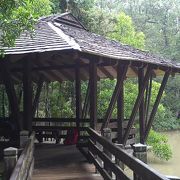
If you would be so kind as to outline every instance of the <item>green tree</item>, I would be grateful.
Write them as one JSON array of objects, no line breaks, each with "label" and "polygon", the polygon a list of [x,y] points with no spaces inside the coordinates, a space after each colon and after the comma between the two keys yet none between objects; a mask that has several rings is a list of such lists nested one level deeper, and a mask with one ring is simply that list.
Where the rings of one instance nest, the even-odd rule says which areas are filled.
[{"label": "green tree", "polygon": [[158,133],[153,130],[151,130],[148,138],[147,143],[148,145],[152,146],[152,150],[155,155],[160,159],[168,161],[171,157],[172,159],[172,151],[170,145],[168,143],[168,139],[165,135]]},{"label": "green tree", "polygon": [[0,38],[1,46],[13,46],[15,42],[15,39],[19,37],[20,34],[26,30],[33,31],[34,24],[35,24],[37,19],[41,16],[47,15],[50,14],[51,10],[51,2],[48,0],[30,0],[32,1],[26,0],[15,0],[17,1],[11,0],[3,0],[1,1],[0,10],[0,17],[1,21],[0,24],[1,36]]},{"label": "green tree", "polygon": [[146,37],[146,49],[156,53],[170,58],[179,61],[179,55],[178,51],[180,34],[179,29],[179,19],[180,5],[179,7],[180,1],[178,0],[164,0],[166,1],[160,0],[136,0],[134,1],[122,2],[122,9],[130,16],[131,16],[138,30],[143,31]]},{"label": "green tree", "polygon": [[133,46],[137,48],[142,49],[144,48],[145,40],[145,36],[143,32],[136,32],[135,28],[132,21],[131,17],[127,15],[123,12],[121,12],[117,17],[116,21],[115,26],[112,33],[109,34],[109,37],[116,40],[121,41],[119,42],[124,43]]}]

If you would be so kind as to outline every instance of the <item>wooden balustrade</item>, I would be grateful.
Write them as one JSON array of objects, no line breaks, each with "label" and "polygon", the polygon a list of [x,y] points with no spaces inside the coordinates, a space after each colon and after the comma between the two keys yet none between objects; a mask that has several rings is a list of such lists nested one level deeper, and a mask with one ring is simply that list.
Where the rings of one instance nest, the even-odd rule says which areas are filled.
[{"label": "wooden balustrade", "polygon": [[35,133],[32,133],[32,134],[28,140],[20,156],[12,173],[10,177],[10,180],[26,180],[31,179],[32,171],[33,173],[34,161],[34,156],[33,158],[34,150],[34,145]]},{"label": "wooden balustrade", "polygon": [[[98,171],[103,177],[103,178],[108,180],[112,180],[112,177],[109,171],[114,173],[117,180],[121,179],[128,180],[130,179],[124,172],[117,163],[117,159],[123,163],[127,166],[137,175],[139,179],[154,180],[167,180],[169,179],[160,174],[146,164],[141,161],[133,156],[129,154],[124,150],[118,147],[104,137],[103,137],[91,128],[88,128],[88,132],[90,136],[89,145],[89,156],[91,161],[96,167]],[[107,152],[114,156],[116,160],[116,162],[113,161],[107,154]],[[97,144],[100,144],[106,151],[101,150],[99,149]],[[97,157],[100,158],[103,163],[99,163]],[[107,168],[108,166],[108,172],[107,169],[101,164],[105,164]]]},{"label": "wooden balustrade", "polygon": [[[57,134],[52,132],[54,132],[59,131],[58,136],[58,138],[65,138],[68,130],[76,127],[76,118],[34,118],[33,123],[33,129],[36,133],[36,137],[38,138],[40,136],[44,138],[56,138]],[[88,118],[84,119],[79,119],[80,122],[79,123],[80,139],[88,139],[88,137],[87,128],[90,127],[90,119],[86,119]],[[117,119],[111,119],[108,127],[111,128],[112,132],[112,138],[114,141],[114,143],[117,139]],[[127,142],[127,145],[136,143],[135,142],[135,128],[132,128],[130,132],[129,138]],[[100,130],[101,124],[102,126],[103,119],[98,119],[97,126],[97,131]],[[128,122],[129,121],[124,121],[123,124],[123,129],[125,130],[127,126]]]}]

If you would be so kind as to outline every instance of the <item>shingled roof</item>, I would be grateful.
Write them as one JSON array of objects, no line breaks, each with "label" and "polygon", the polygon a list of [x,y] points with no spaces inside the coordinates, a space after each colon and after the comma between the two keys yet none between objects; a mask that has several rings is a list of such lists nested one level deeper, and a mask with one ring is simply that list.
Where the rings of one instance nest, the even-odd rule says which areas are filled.
[{"label": "shingled roof", "polygon": [[5,53],[10,55],[17,54],[22,54],[38,52],[58,51],[65,50],[75,50],[79,52],[83,52],[89,54],[93,54],[98,56],[105,57],[118,60],[125,60],[138,61],[142,62],[155,64],[160,66],[164,66],[173,68],[180,72],[180,65],[169,60],[153,55],[148,52],[133,48],[127,45],[124,45],[116,41],[108,39],[100,35],[95,34],[90,32],[70,13],[65,13],[58,15],[52,15],[48,17],[44,17],[39,20],[36,26],[35,31],[33,38],[27,33],[23,33],[20,38],[16,42],[16,46],[11,48],[5,48]]}]

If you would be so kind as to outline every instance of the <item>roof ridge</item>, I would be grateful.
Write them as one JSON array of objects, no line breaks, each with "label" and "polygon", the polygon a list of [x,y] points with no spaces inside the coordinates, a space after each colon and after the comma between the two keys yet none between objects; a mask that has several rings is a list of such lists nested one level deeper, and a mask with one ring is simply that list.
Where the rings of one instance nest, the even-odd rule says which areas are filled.
[{"label": "roof ridge", "polygon": [[55,31],[58,35],[70,45],[73,49],[81,51],[81,49],[79,45],[74,39],[74,38],[70,36],[65,34],[59,27],[56,26],[58,25],[51,23],[53,22],[47,22],[47,23],[51,29]]},{"label": "roof ridge", "polygon": [[82,24],[78,18],[74,16],[71,12],[65,12],[67,13],[62,13],[52,14],[48,16],[44,16],[38,19],[38,23],[43,21],[48,22],[56,22],[62,24],[73,26],[86,30],[88,29]]}]

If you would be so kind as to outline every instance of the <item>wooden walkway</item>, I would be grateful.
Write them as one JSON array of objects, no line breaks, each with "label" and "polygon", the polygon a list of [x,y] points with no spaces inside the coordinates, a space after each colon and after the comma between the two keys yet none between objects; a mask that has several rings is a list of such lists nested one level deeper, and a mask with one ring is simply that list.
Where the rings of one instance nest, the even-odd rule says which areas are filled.
[{"label": "wooden walkway", "polygon": [[101,175],[95,174],[95,170],[94,165],[89,164],[81,153],[77,150],[75,146],[67,146],[51,144],[37,144],[35,150],[35,167],[33,176],[32,180],[100,180],[104,179],[100,176]]}]

